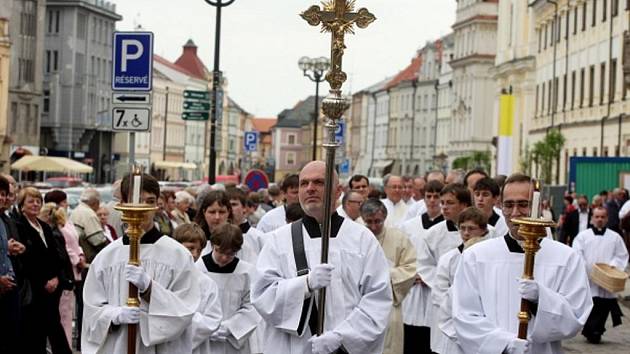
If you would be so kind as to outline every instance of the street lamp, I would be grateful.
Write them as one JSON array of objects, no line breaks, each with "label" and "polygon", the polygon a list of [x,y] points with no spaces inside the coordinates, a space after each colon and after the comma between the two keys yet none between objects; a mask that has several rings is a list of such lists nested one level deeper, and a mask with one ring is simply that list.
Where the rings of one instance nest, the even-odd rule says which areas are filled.
[{"label": "street lamp", "polygon": [[307,77],[312,81],[316,83],[315,105],[314,114],[313,143],[312,159],[313,161],[317,159],[317,135],[319,111],[319,84],[325,80],[324,74],[330,67],[330,61],[327,57],[314,58],[302,57],[298,63],[299,68],[303,71],[303,75]]},{"label": "street lamp", "polygon": [[212,85],[212,98],[210,138],[210,147],[209,170],[208,183],[212,185],[216,182],[216,126],[219,100],[220,90],[220,82],[222,79],[222,75],[219,64],[221,25],[221,9],[230,5],[236,0],[228,0],[227,2],[223,2],[223,0],[203,0],[208,4],[216,8],[215,46],[214,55],[214,63]]}]

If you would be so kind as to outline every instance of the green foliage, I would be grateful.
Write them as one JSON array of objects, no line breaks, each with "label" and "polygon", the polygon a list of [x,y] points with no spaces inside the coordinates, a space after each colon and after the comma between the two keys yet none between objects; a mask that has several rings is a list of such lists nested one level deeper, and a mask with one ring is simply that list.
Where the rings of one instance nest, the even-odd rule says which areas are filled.
[{"label": "green foliage", "polygon": [[556,129],[551,129],[547,134],[544,139],[535,143],[529,154],[531,154],[531,160],[540,166],[540,174],[539,178],[547,184],[551,184],[552,183],[554,163],[558,164],[561,151],[566,141],[565,137]]},{"label": "green foliage", "polygon": [[469,170],[475,168],[482,168],[485,170],[489,170],[490,167],[491,155],[490,151],[474,151],[470,154],[455,159],[452,164],[452,169],[460,169]]}]

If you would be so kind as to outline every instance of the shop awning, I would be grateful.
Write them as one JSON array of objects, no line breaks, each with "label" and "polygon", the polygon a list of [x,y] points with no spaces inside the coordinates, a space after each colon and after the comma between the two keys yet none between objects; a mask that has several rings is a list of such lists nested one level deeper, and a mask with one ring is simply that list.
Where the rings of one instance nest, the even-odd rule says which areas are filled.
[{"label": "shop awning", "polygon": [[197,164],[191,163],[181,162],[171,161],[155,161],[154,163],[154,167],[158,169],[180,168],[193,170],[198,168]]},{"label": "shop awning", "polygon": [[58,172],[60,172],[92,173],[94,169],[90,166],[82,163],[65,157],[39,156],[34,156],[28,155],[21,158],[10,166],[12,170],[26,171]]}]

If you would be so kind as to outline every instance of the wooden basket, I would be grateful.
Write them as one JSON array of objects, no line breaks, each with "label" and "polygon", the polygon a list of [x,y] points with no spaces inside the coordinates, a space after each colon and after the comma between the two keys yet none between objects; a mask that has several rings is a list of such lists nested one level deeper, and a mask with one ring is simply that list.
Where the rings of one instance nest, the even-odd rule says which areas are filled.
[{"label": "wooden basket", "polygon": [[605,289],[613,293],[621,292],[625,289],[625,285],[626,281],[629,276],[628,274],[607,264],[601,263],[596,263],[593,267],[590,276],[591,280],[596,284]]}]

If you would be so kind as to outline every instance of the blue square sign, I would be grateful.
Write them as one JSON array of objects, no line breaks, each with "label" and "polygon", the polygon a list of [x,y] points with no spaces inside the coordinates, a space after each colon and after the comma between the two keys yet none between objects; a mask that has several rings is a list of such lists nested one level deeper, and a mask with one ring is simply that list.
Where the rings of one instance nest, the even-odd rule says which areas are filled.
[{"label": "blue square sign", "polygon": [[152,90],[152,71],[153,49],[153,33],[149,32],[114,32],[113,49],[112,90],[137,91],[148,91]]}]

